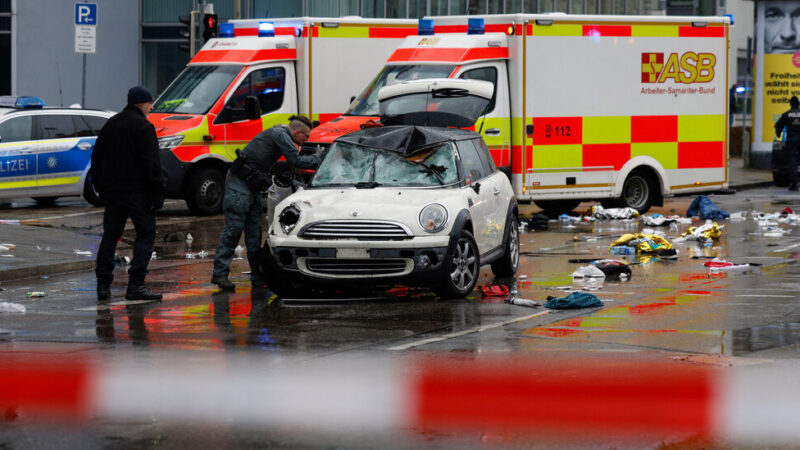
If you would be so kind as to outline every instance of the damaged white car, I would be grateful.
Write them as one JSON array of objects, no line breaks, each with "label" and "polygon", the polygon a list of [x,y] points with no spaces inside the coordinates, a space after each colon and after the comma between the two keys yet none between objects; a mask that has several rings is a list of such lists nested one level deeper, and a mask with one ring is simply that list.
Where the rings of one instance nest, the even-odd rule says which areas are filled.
[{"label": "damaged white car", "polygon": [[267,250],[273,273],[271,287],[281,296],[298,296],[309,286],[379,285],[428,286],[444,298],[463,298],[475,288],[481,266],[489,264],[496,276],[510,276],[516,272],[519,261],[518,207],[508,177],[496,168],[486,144],[478,133],[462,129],[473,125],[484,111],[492,96],[493,85],[482,81],[448,80],[426,80],[397,84],[380,90],[383,127],[369,128],[340,137],[329,149],[309,184],[276,205],[276,220],[270,225]]}]

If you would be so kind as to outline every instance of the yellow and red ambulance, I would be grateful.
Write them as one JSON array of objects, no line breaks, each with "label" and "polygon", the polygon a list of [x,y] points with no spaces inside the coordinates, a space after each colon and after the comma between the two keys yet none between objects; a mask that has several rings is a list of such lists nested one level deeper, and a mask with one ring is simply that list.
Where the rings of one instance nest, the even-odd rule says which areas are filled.
[{"label": "yellow and red ambulance", "polygon": [[313,130],[306,147],[324,147],[344,131],[356,129],[366,120],[378,120],[377,92],[385,85],[404,80],[440,77],[478,79],[494,82],[494,98],[484,118],[474,125],[490,147],[497,166],[509,173],[518,200],[530,200],[550,211],[570,211],[582,200],[601,200],[605,205],[630,206],[642,212],[662,202],[664,195],[715,190],[727,187],[727,91],[729,18],[717,17],[613,16],[553,14],[430,17],[420,20],[418,35],[410,36],[390,55],[383,70],[339,118]]},{"label": "yellow and red ambulance", "polygon": [[315,121],[324,122],[340,115],[354,96],[366,85],[404,38],[417,32],[416,21],[403,19],[305,18],[271,20],[238,20],[220,25],[220,37],[208,41],[192,59],[184,70],[157,99],[150,117],[159,137],[162,165],[167,175],[167,198],[184,198],[194,214],[211,214],[221,211],[225,175],[229,164],[235,157],[235,150],[243,148],[257,133],[276,124],[286,124],[289,116],[299,113],[309,116]]}]

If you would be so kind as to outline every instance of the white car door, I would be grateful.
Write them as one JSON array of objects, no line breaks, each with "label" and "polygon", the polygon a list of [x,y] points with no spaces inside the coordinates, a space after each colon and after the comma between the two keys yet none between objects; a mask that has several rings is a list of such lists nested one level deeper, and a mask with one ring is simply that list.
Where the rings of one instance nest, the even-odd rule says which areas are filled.
[{"label": "white car door", "polygon": [[36,142],[33,138],[33,116],[26,114],[13,114],[0,122],[0,198],[5,199],[30,196],[34,194],[36,189],[37,162],[35,153],[36,147]]},{"label": "white car door", "polygon": [[467,197],[469,208],[474,230],[474,236],[481,255],[494,248],[490,225],[495,208],[494,199],[491,186],[486,184],[486,170],[479,154],[472,140],[465,140],[456,142],[464,175],[465,185],[462,189]]}]

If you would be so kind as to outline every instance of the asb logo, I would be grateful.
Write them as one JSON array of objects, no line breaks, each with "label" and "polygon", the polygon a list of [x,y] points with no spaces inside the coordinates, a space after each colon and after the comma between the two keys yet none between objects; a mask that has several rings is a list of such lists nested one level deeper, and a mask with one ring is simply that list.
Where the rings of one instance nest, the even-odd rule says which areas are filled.
[{"label": "asb logo", "polygon": [[643,53],[641,57],[641,63],[642,83],[663,83],[670,79],[674,82],[687,84],[692,83],[704,83],[712,81],[714,77],[714,69],[716,62],[716,56],[712,53],[704,53],[686,52],[682,54],[672,53],[665,59],[665,53]]}]

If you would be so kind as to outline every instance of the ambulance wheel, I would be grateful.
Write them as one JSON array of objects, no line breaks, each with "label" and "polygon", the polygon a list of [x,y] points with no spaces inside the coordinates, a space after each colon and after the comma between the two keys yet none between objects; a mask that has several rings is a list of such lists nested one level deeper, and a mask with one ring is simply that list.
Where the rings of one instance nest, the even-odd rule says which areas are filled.
[{"label": "ambulance wheel", "polygon": [[513,276],[516,272],[518,268],[520,252],[519,247],[519,230],[517,218],[513,215],[510,215],[507,225],[507,231],[506,240],[504,243],[504,253],[502,257],[491,263],[492,272],[497,276]]},{"label": "ambulance wheel", "polygon": [[103,206],[104,202],[100,198],[99,194],[96,190],[91,182],[91,179],[87,176],[84,184],[83,193],[83,197],[86,201],[94,206]]},{"label": "ambulance wheel", "polygon": [[47,197],[34,197],[35,202],[36,200],[37,206],[46,207],[53,206],[58,198],[57,196],[51,196]]},{"label": "ambulance wheel", "polygon": [[476,242],[472,234],[468,230],[463,230],[452,251],[444,262],[443,279],[440,285],[433,289],[436,294],[444,299],[459,298],[464,298],[474,289],[477,282],[480,269],[480,258]]},{"label": "ambulance wheel", "polygon": [[211,215],[220,213],[222,209],[225,175],[218,170],[210,167],[206,167],[201,169],[194,173],[189,182],[186,199],[187,206],[193,214],[200,216]]},{"label": "ambulance wheel", "polygon": [[551,217],[560,215],[560,214],[572,212],[579,204],[580,200],[535,200],[534,204],[543,210],[544,210],[545,214]]},{"label": "ambulance wheel", "polygon": [[647,179],[645,173],[641,171],[633,171],[626,179],[623,185],[621,199],[622,206],[635,209],[641,214],[646,213],[650,208],[654,202],[657,187]]}]

